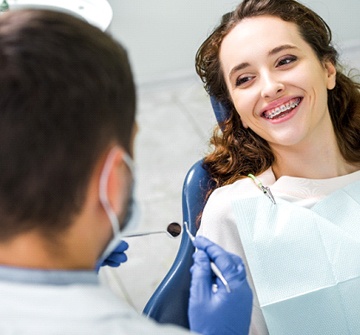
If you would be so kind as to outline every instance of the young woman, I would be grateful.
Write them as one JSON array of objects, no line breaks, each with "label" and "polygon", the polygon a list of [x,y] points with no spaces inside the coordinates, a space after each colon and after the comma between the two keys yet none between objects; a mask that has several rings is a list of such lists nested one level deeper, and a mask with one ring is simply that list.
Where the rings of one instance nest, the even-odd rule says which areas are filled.
[{"label": "young woman", "polygon": [[208,92],[227,113],[226,119],[215,132],[211,141],[214,149],[205,159],[205,164],[218,188],[210,194],[202,216],[199,234],[206,236],[226,249],[243,257],[254,293],[254,301],[251,334],[355,334],[360,328],[360,260],[360,140],[360,85],[340,70],[338,55],[331,43],[331,30],[321,17],[308,8],[293,0],[244,0],[233,12],[226,14],[220,24],[201,46],[196,56],[196,68]]}]

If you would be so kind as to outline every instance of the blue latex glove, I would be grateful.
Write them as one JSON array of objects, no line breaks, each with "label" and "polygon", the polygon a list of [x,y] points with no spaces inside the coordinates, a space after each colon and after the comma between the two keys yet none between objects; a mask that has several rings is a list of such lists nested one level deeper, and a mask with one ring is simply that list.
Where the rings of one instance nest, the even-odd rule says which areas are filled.
[{"label": "blue latex glove", "polygon": [[116,267],[120,266],[120,264],[126,262],[127,260],[127,256],[125,252],[128,248],[128,244],[127,242],[122,240],[113,252],[100,264],[98,263],[96,266],[96,271],[98,272],[100,268],[101,267],[105,266]]},{"label": "blue latex glove", "polygon": [[[200,235],[195,238],[194,244],[198,251],[194,253],[194,263],[191,269],[192,277],[190,292],[189,309],[189,321],[191,330],[204,335],[247,335],[249,331],[252,307],[252,293],[247,281],[245,269],[241,258],[236,255],[227,252],[219,246]],[[214,262],[220,270],[227,281],[229,285],[231,292],[227,292],[225,287],[218,277],[215,278],[210,267],[210,260]],[[216,284],[218,288],[216,292],[213,291],[213,284]]]}]

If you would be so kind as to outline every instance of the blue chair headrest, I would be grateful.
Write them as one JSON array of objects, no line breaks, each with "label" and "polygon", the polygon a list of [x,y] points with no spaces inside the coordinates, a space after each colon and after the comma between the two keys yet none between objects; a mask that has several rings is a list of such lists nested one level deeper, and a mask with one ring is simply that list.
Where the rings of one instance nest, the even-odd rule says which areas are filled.
[{"label": "blue chair headrest", "polygon": [[211,96],[210,97],[210,101],[218,123],[220,124],[230,117],[230,110],[222,103],[218,101],[215,97]]}]

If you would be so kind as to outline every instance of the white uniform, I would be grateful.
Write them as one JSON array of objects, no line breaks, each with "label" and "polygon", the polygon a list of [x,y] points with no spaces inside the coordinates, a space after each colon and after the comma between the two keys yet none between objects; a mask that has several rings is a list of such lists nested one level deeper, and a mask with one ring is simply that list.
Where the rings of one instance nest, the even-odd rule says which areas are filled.
[{"label": "white uniform", "polygon": [[99,284],[96,273],[89,271],[48,271],[34,270],[5,267],[0,267],[0,334],[5,335],[13,334],[49,335],[81,334],[92,335],[133,335],[137,334],[156,335],[175,335],[190,334],[187,330],[171,326],[160,325],[138,314],[118,299],[109,289]]},{"label": "white uniform", "polygon": [[[245,263],[250,285],[254,293],[254,299],[252,319],[250,330],[250,334],[255,335],[263,335],[268,334],[267,327],[264,318],[254,286],[254,282],[249,267],[248,260],[244,251],[244,247],[241,241],[237,224],[237,215],[234,211],[233,202],[236,199],[246,199],[258,196],[260,191],[259,189],[250,178],[245,178],[234,183],[234,184],[222,187],[214,191],[210,197],[205,207],[203,214],[200,228],[198,232],[199,235],[204,235],[214,242],[219,244],[228,251],[237,254],[242,257]],[[258,177],[262,184],[270,187],[274,197],[295,204],[300,207],[310,208],[330,194],[339,189],[356,181],[360,181],[360,171],[344,176],[330,179],[314,180],[290,177],[282,177],[275,181],[275,177],[271,168]],[[268,278],[270,284],[272,279]]]}]

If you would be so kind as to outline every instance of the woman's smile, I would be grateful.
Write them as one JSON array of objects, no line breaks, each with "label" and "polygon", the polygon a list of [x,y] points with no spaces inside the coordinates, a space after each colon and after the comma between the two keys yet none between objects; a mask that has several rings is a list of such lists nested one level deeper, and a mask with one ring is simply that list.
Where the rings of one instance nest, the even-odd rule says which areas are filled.
[{"label": "woman's smile", "polygon": [[263,112],[262,111],[261,116],[267,119],[272,121],[276,121],[280,120],[284,118],[290,114],[294,114],[294,111],[297,106],[301,103],[302,98],[298,96],[298,98],[291,99],[286,102],[279,105],[275,107],[270,107]]}]

